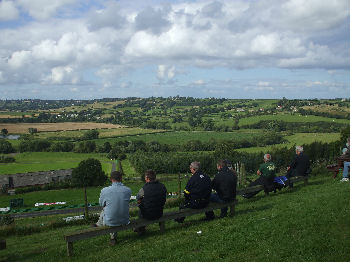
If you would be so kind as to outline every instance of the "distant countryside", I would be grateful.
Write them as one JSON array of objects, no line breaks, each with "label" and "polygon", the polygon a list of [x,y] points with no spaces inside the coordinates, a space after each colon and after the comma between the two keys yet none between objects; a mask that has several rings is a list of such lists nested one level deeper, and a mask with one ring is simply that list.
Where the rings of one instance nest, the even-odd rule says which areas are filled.
[{"label": "distant countryside", "polygon": [[[88,212],[92,216],[66,222],[65,218],[86,214],[86,210],[78,210],[88,203],[89,207],[98,206],[100,190],[111,183],[107,180],[102,183],[86,185],[87,203],[84,199],[83,185],[75,183],[70,174],[83,160],[94,159],[101,164],[102,171],[108,177],[113,170],[119,170],[124,173],[123,181],[132,191],[133,197],[144,184],[143,175],[149,168],[156,172],[160,181],[166,185],[169,195],[165,212],[177,210],[181,195],[190,176],[189,164],[194,161],[200,161],[204,172],[213,178],[217,171],[216,163],[220,159],[230,159],[239,176],[238,189],[245,189],[251,180],[257,179],[256,172],[263,160],[264,154],[269,153],[277,167],[277,175],[285,175],[289,164],[295,153],[295,146],[303,146],[312,163],[312,172],[307,186],[296,184],[294,190],[286,189],[265,196],[263,191],[250,200],[239,197],[235,216],[203,222],[200,215],[190,217],[181,225],[169,220],[165,233],[160,234],[157,225],[147,226],[147,234],[140,237],[130,230],[121,232],[118,236],[118,246],[114,249],[108,246],[106,235],[76,242],[72,261],[94,261],[101,260],[128,261],[178,261],[182,260],[205,261],[245,261],[350,261],[350,205],[348,199],[350,188],[348,183],[341,183],[342,170],[335,174],[329,171],[329,166],[335,165],[350,134],[350,99],[253,99],[197,98],[176,96],[167,98],[159,97],[140,98],[136,97],[83,100],[42,100],[38,99],[0,100],[0,180],[1,184],[0,213],[0,240],[6,241],[7,248],[0,250],[0,261],[66,261],[66,244],[62,235],[88,228],[97,218],[96,210]],[[41,216],[34,214],[54,210],[64,210],[68,208],[77,208],[75,213],[60,213]],[[130,219],[137,218],[137,203],[130,201]],[[45,209],[40,209],[37,203],[52,203]],[[19,215],[33,213],[30,218]],[[69,172],[64,177],[59,172]],[[149,247],[152,253],[145,255]],[[23,199],[14,204],[14,199]],[[115,252],[120,259],[114,259]]]}]

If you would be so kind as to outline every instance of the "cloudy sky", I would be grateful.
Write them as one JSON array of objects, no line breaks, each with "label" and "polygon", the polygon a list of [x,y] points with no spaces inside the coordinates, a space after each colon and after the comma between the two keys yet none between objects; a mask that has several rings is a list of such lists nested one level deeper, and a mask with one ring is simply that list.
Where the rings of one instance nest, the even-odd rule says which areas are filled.
[{"label": "cloudy sky", "polygon": [[47,99],[84,99],[110,97],[188,96],[199,97],[253,98],[323,98],[350,97],[350,0],[219,0],[215,1],[149,0],[0,0],[0,99],[34,98]]}]

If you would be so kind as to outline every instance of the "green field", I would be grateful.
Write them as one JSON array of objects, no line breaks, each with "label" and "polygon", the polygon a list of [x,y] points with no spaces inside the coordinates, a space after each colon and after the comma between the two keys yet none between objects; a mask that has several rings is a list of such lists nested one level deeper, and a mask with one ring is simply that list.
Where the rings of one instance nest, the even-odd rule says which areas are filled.
[{"label": "green field", "polygon": [[350,124],[350,121],[345,119],[340,119],[323,117],[319,116],[303,116],[295,114],[279,114],[275,115],[265,115],[257,116],[242,118],[239,121],[239,126],[242,126],[254,124],[260,122],[258,121],[271,120],[289,122],[332,122],[344,124]]},{"label": "green field", "polygon": [[243,129],[232,132],[225,132],[203,131],[178,131],[170,132],[155,134],[148,134],[133,136],[128,136],[116,138],[106,139],[99,139],[94,141],[98,144],[102,144],[107,141],[111,143],[127,140],[128,141],[143,140],[141,141],[149,142],[156,141],[162,144],[171,144],[175,145],[184,144],[191,140],[199,140],[202,142],[208,142],[213,139],[218,140],[231,140],[242,139],[246,137],[257,136],[261,135],[264,132],[261,130],[253,130]]},{"label": "green field", "polygon": [[108,246],[108,236],[97,237],[87,240],[78,241],[74,245],[74,256],[68,259],[66,255],[66,245],[62,235],[89,227],[88,225],[69,226],[58,229],[49,229],[43,232],[24,236],[10,236],[6,238],[8,248],[0,251],[0,261],[97,261],[185,261],[255,261],[350,261],[350,205],[348,198],[350,191],[349,185],[327,177],[312,177],[308,186],[298,185],[291,191],[287,189],[265,197],[262,193],[248,201],[240,198],[235,217],[229,217],[206,222],[200,219],[205,215],[199,215],[187,218],[184,224],[180,225],[172,221],[167,222],[165,233],[160,235],[158,225],[149,226],[145,235],[140,237],[131,231],[121,232],[118,236],[119,240],[117,246],[113,247]]},{"label": "green field", "polygon": [[[24,198],[24,208],[30,208],[34,207],[35,203],[42,202],[67,202],[67,206],[68,205],[84,204],[83,193],[83,189],[79,188],[74,188],[70,189],[66,189],[43,191],[38,191],[21,194],[16,194],[15,198]],[[90,203],[94,203],[98,202],[99,196],[102,186],[98,187],[89,187],[87,190],[88,200]],[[132,195],[136,195],[139,190],[144,184],[141,180],[135,181],[129,181],[125,180],[124,184],[131,188],[132,192]],[[169,192],[173,192],[178,191],[178,187],[177,176],[174,176],[174,179],[164,182]],[[0,207],[4,207],[9,206],[9,201],[15,197],[8,195],[3,195],[0,199]],[[183,189],[185,183],[188,179],[183,178],[182,187]]]},{"label": "green field", "polygon": [[91,154],[83,154],[68,152],[27,152],[25,153],[19,153],[15,155],[16,161],[15,163],[0,164],[0,174],[10,174],[52,170],[73,168],[77,167],[80,161],[90,158],[95,158],[101,161],[102,167],[106,173],[110,173],[112,165],[110,160],[106,158],[105,154],[99,154],[95,153]]}]

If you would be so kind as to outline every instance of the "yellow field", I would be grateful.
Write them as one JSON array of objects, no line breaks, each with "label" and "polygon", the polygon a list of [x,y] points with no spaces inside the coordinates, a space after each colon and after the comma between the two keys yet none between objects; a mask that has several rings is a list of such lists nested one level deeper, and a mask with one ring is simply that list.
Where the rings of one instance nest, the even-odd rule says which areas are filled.
[{"label": "yellow field", "polygon": [[28,128],[37,128],[38,132],[44,132],[63,131],[67,131],[95,129],[117,129],[125,126],[111,124],[101,123],[96,123],[90,122],[86,123],[74,122],[65,122],[63,123],[27,123],[5,124],[0,124],[0,130],[4,128],[7,129],[10,134],[23,134],[28,133]]}]

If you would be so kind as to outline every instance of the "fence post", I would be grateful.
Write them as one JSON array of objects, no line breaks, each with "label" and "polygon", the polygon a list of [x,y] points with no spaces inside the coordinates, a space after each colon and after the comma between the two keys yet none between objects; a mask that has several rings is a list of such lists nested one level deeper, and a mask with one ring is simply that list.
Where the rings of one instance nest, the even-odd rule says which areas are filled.
[{"label": "fence post", "polygon": [[182,197],[181,196],[181,175],[182,174],[178,173],[178,198]]}]

